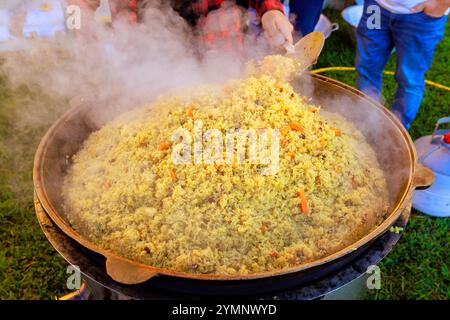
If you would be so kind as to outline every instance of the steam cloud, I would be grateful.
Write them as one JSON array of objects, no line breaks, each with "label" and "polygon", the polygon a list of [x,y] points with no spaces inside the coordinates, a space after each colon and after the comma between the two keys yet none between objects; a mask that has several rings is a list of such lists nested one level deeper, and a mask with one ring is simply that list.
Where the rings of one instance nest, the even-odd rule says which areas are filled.
[{"label": "steam cloud", "polygon": [[[147,104],[165,91],[179,87],[187,87],[203,83],[220,82],[240,75],[243,63],[249,59],[256,59],[266,54],[269,49],[264,37],[256,37],[254,33],[245,33],[243,50],[232,52],[205,50],[199,46],[197,34],[176,12],[161,0],[147,0],[141,23],[132,25],[124,19],[117,18],[110,27],[94,21],[93,17],[82,13],[81,30],[49,39],[35,38],[20,42],[25,46],[24,50],[2,53],[0,57],[0,87],[8,87],[6,94],[11,98],[0,103],[1,113],[8,123],[8,136],[0,140],[0,146],[7,156],[9,162],[2,161],[0,169],[8,173],[6,179],[15,192],[18,199],[28,199],[32,192],[29,173],[36,146],[47,128],[65,111],[82,98],[91,101],[96,110],[90,114],[93,122],[100,124],[109,119],[114,110],[124,111]],[[17,32],[25,18],[25,6],[38,3],[32,0],[1,0],[0,9],[14,11],[9,27]],[[224,16],[234,17],[236,7],[228,5],[222,8]],[[250,17],[241,9],[238,17],[244,24]],[[61,0],[65,12],[67,3]]]},{"label": "steam cloud", "polygon": [[[62,96],[70,99],[83,96],[95,97],[97,101],[112,101],[122,108],[132,108],[149,102],[162,93],[170,89],[195,85],[203,83],[217,83],[240,75],[243,63],[247,60],[260,57],[268,52],[268,46],[263,37],[257,37],[251,33],[244,36],[244,49],[239,51],[201,50],[196,32],[173,10],[163,1],[147,0],[141,24],[131,24],[123,18],[115,19],[112,26],[103,25],[82,13],[82,21],[81,30],[72,35],[43,40],[33,39],[32,49],[7,56],[1,68],[12,87],[24,84],[37,87],[49,96]],[[229,4],[219,9],[231,24],[235,18],[236,6]],[[249,18],[248,14],[241,9],[238,18],[244,25]],[[9,0],[6,7],[17,7],[17,1]]]}]

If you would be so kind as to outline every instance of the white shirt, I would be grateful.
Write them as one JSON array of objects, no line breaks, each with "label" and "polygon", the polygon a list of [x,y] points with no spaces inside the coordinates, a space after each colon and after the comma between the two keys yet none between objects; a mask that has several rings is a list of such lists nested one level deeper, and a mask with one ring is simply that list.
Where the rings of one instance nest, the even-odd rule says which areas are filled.
[{"label": "white shirt", "polygon": [[[376,1],[380,6],[389,11],[393,13],[402,14],[411,14],[411,8],[425,1],[426,0],[376,0]],[[445,13],[448,14],[450,10],[450,9]]]}]

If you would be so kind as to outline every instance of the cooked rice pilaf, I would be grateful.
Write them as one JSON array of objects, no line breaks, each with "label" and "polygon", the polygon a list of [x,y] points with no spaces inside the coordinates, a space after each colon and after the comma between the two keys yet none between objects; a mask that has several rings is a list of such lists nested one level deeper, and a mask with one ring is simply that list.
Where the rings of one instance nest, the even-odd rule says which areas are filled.
[{"label": "cooked rice pilaf", "polygon": [[[286,78],[295,68],[292,60],[279,56],[272,56],[250,67],[247,78],[228,82],[223,86],[209,86],[165,95],[149,106],[122,115],[92,134],[73,158],[73,163],[64,182],[63,193],[67,218],[78,232],[99,246],[123,256],[149,265],[191,273],[228,274],[246,274],[288,268],[329,255],[355,242],[381,222],[387,209],[386,181],[373,151],[361,133],[342,117],[326,114],[317,106],[310,105],[294,91]],[[203,121],[203,130],[214,128],[225,132],[231,128],[274,128],[280,131],[279,170],[273,175],[260,174],[261,165],[245,161],[241,164],[174,164],[171,155],[173,144],[169,138],[180,126],[192,132],[196,120]]]}]

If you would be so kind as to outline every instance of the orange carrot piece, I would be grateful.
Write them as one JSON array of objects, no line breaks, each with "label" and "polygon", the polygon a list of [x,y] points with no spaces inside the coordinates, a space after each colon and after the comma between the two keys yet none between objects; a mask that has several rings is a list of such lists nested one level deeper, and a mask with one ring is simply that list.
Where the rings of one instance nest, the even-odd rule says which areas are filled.
[{"label": "orange carrot piece", "polygon": [[177,177],[175,171],[172,169],[170,169],[169,172],[171,178],[173,182],[176,182],[177,181]]},{"label": "orange carrot piece", "polygon": [[106,180],[103,184],[103,188],[105,191],[109,189],[111,186],[111,182],[108,180]]},{"label": "orange carrot piece", "polygon": [[289,125],[292,130],[299,132],[304,132],[304,128],[297,123],[295,122],[291,122]]},{"label": "orange carrot piece", "polygon": [[143,148],[148,146],[148,142],[147,141],[143,141],[139,143],[139,147],[142,147]]},{"label": "orange carrot piece", "polygon": [[194,107],[190,106],[186,108],[186,112],[187,116],[193,118],[193,115]]},{"label": "orange carrot piece", "polygon": [[331,128],[335,133],[336,136],[341,136],[342,134],[341,130],[337,128]]},{"label": "orange carrot piece", "polygon": [[260,230],[262,234],[263,232],[263,234],[267,231],[267,227],[263,224],[260,226]]},{"label": "orange carrot piece", "polygon": [[320,146],[320,150],[324,150],[326,146],[327,142],[324,138],[320,138],[319,140]]},{"label": "orange carrot piece", "polygon": [[358,184],[355,178],[356,177],[352,177],[351,184],[352,182],[352,189],[356,189],[358,186]]},{"label": "orange carrot piece", "polygon": [[280,135],[284,137],[287,136],[290,130],[290,127],[288,126],[286,126],[282,128],[280,133],[282,134]]},{"label": "orange carrot piece", "polygon": [[303,214],[309,214],[309,208],[306,196],[303,190],[299,190],[297,194],[300,200],[300,208]]},{"label": "orange carrot piece", "polygon": [[163,142],[159,144],[158,149],[158,150],[163,151],[168,150],[170,148],[170,144],[167,143],[167,142]]},{"label": "orange carrot piece", "polygon": [[296,157],[296,153],[291,151],[292,152],[288,152],[288,154],[291,158],[295,158]]}]

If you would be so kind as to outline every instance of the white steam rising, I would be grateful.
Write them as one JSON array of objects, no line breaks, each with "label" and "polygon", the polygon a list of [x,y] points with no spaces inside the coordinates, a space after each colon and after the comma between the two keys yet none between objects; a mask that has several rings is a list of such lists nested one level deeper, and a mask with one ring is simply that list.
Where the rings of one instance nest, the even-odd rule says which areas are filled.
[{"label": "white steam rising", "polygon": [[[147,103],[160,94],[172,88],[189,86],[204,83],[220,82],[233,77],[238,77],[243,69],[242,64],[250,58],[257,58],[267,53],[268,48],[264,39],[249,35],[244,36],[243,50],[225,52],[220,50],[200,51],[197,33],[174,11],[162,1],[148,1],[141,24],[131,24],[123,19],[116,19],[110,27],[83,16],[81,30],[75,34],[48,40],[33,40],[33,49],[8,56],[1,67],[12,86],[23,84],[36,86],[50,96],[55,95],[71,98],[82,96],[89,96],[101,101],[112,101],[122,108],[130,108]],[[229,5],[220,9],[223,16],[229,15],[228,20],[236,19],[236,7]],[[247,15],[242,9],[238,18],[245,23]]]}]

